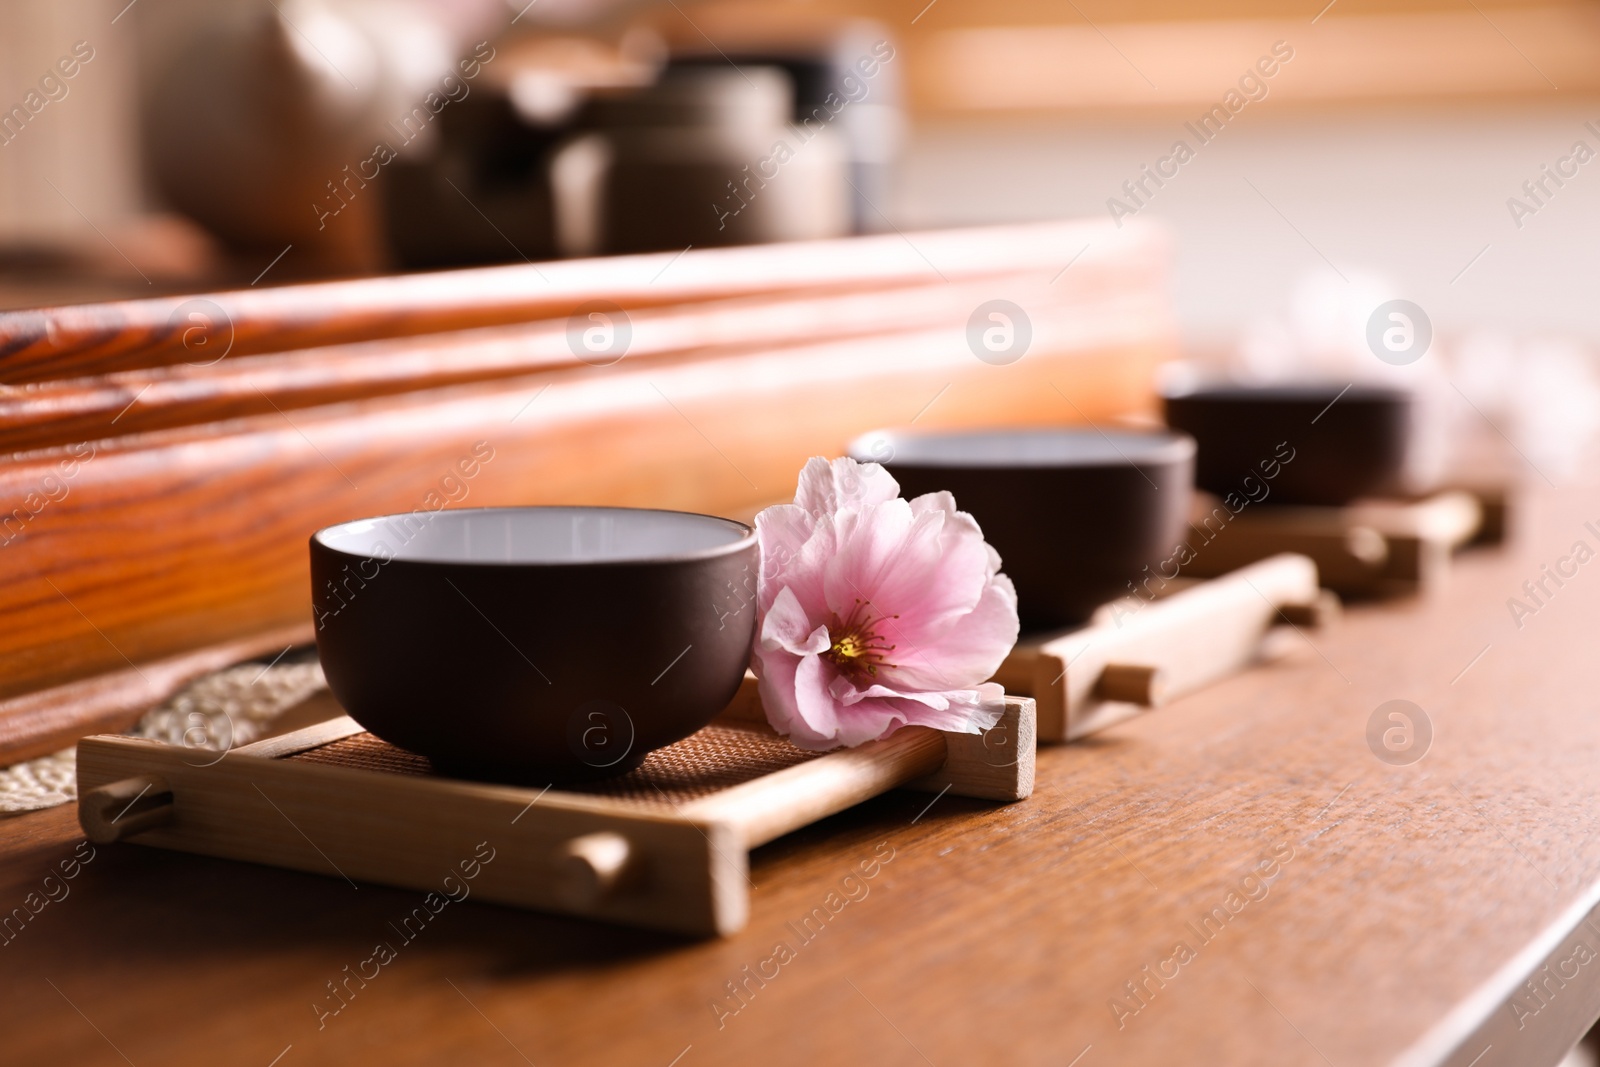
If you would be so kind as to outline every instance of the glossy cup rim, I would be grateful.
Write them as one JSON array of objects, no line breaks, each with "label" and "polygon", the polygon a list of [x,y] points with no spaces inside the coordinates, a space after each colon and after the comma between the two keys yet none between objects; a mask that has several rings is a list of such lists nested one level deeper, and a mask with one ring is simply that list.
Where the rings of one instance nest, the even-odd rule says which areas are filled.
[{"label": "glossy cup rim", "polygon": [[1313,380],[1270,383],[1256,383],[1216,380],[1182,384],[1162,389],[1160,394],[1163,401],[1188,401],[1223,404],[1266,404],[1326,402],[1337,396],[1341,402],[1403,404],[1411,400],[1414,394],[1406,389],[1385,384],[1326,380]]},{"label": "glossy cup rim", "polygon": [[[898,442],[939,439],[948,441],[981,437],[1079,438],[1094,441],[1109,441],[1113,446],[1111,455],[1080,458],[1063,457],[1032,460],[1013,458],[958,460],[947,458],[893,456],[880,462],[888,469],[901,468],[1002,471],[1085,470],[1127,465],[1181,463],[1195,458],[1197,447],[1194,437],[1180,429],[1167,428],[1098,430],[1093,427],[1003,427],[921,432],[887,429],[875,430],[857,437],[850,444],[846,453],[859,462],[879,462],[872,454],[872,445],[887,440],[893,448]],[[1136,454],[1127,454],[1117,449],[1118,440],[1136,450]]]},{"label": "glossy cup rim", "polygon": [[749,524],[720,516],[674,509],[597,505],[523,505],[498,507],[446,508],[430,513],[434,517],[447,514],[531,512],[615,512],[667,514],[721,523],[740,531],[740,537],[725,544],[684,552],[615,559],[579,559],[552,561],[524,560],[477,560],[410,558],[400,555],[385,557],[357,552],[328,543],[327,537],[350,526],[413,518],[414,512],[393,513],[348,520],[319,529],[310,536],[312,546],[337,555],[359,560],[374,559],[411,566],[457,568],[521,568],[545,571],[566,568],[641,567],[711,560],[738,554],[757,542],[756,531]]}]

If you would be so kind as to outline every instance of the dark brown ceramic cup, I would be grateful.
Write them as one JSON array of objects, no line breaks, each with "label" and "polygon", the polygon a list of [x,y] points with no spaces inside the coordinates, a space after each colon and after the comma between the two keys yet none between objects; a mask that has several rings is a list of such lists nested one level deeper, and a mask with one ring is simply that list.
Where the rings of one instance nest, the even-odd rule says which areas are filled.
[{"label": "dark brown ceramic cup", "polygon": [[1171,391],[1164,398],[1166,422],[1174,429],[1190,433],[1198,443],[1196,483],[1201,488],[1222,498],[1234,494],[1267,504],[1339,505],[1395,486],[1404,470],[1412,433],[1413,397],[1408,391],[1371,385],[1296,383],[1275,385],[1214,384]]},{"label": "dark brown ceramic cup", "polygon": [[959,508],[973,514],[1016,587],[1023,627],[1031,631],[1084,623],[1099,605],[1126,593],[1143,575],[1142,569],[1169,557],[1182,539],[1190,505],[1195,445],[1187,435],[1164,432],[1099,431],[1092,429],[1018,430],[971,433],[917,434],[882,431],[863,436],[852,445],[851,455],[859,460],[883,462],[907,498],[941,490],[951,491]]},{"label": "dark brown ceramic cup", "polygon": [[313,609],[319,653],[332,692],[354,720],[388,742],[428,757],[443,774],[516,782],[578,781],[620,774],[637,766],[648,752],[694,733],[718,714],[734,696],[748,662],[754,629],[758,544],[749,526],[712,516],[627,508],[529,507],[448,510],[359,520],[321,530],[310,539]]}]

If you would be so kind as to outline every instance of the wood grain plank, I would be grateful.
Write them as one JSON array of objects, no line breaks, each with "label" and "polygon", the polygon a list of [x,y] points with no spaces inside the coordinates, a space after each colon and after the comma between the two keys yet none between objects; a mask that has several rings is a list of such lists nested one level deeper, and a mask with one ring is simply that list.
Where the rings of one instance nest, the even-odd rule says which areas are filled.
[{"label": "wood grain plank", "polygon": [[[198,361],[41,383],[0,394],[0,446],[16,450],[205,422],[351,399],[579,366],[564,318],[537,322],[311,348],[261,355],[235,355],[219,362]],[[922,286],[869,293],[781,294],[639,310],[629,316],[630,341],[625,355],[634,359],[740,343],[776,344],[920,324],[930,312],[948,308],[939,298],[945,286]]]},{"label": "wood grain plank", "polygon": [[[230,358],[218,363],[181,364],[39,383],[0,393],[0,451],[37,449],[352,400],[583,367],[565,318],[524,324]],[[974,308],[1000,291],[1026,303],[1038,319],[1071,323],[1079,332],[1115,330],[1121,323],[1163,313],[1159,296],[1153,291],[1065,295],[1053,291],[1038,278],[1009,275],[976,281],[813,295],[779,295],[637,310],[625,322],[629,337],[625,352],[586,359],[599,367],[627,359],[631,365],[672,356],[727,358],[789,345],[894,332],[920,332],[941,324],[963,326]]]},{"label": "wood grain plank", "polygon": [[[7,996],[0,1003],[8,1057],[20,1063],[122,1063],[74,1004],[136,1064],[266,1063],[293,1044],[282,1064],[520,1062],[507,1039],[537,1064],[667,1063],[691,1046],[678,1065],[849,1063],[959,1063],[1150,1064],[1465,1064],[1494,1044],[1476,1067],[1527,1067],[1580,1036],[1600,983],[1594,960],[1535,1000],[1525,987],[1555,951],[1579,938],[1596,947],[1594,901],[1600,898],[1600,661],[1592,655],[1600,582],[1587,565],[1518,630],[1505,600],[1574,541],[1600,510],[1600,493],[1539,491],[1515,547],[1464,553],[1437,597],[1351,607],[1341,625],[1286,656],[1073,744],[1041,749],[1034,797],[1015,806],[891,793],[753,853],[750,925],[725,941],[703,944],[490,906],[454,905],[321,1029],[312,1007],[422,895],[151,849],[88,849],[67,808],[0,822],[0,918],[59,881],[71,894],[6,929]],[[1380,762],[1365,739],[1372,711],[1394,697],[1418,703],[1435,726],[1430,751],[1409,767]],[[1195,954],[1162,984],[1147,980],[1182,938]],[[751,979],[781,940],[795,953],[771,978]],[[793,928],[820,908],[822,932],[804,940]],[[1519,1029],[1509,996],[1534,1013]],[[1189,928],[1212,915],[1205,941]]]},{"label": "wood grain plank", "polygon": [[[940,397],[918,424],[1053,423],[1080,417],[1046,381],[1059,380],[1090,419],[1145,407],[1151,368],[1170,353],[1170,337],[1141,326],[1124,337],[1081,336],[1067,323],[1060,334],[1037,336],[1029,358],[1003,369],[977,361],[956,329],[793,347],[732,360],[692,360],[654,366],[591,368],[243,419],[222,427],[163,431],[93,445],[55,501],[39,494],[71,454],[47,449],[0,466],[0,500],[35,500],[40,510],[1,548],[10,564],[0,581],[0,695],[11,695],[308,617],[306,540],[317,527],[351,518],[455,504],[606,503],[717,511],[791,492],[795,473],[810,454],[837,454],[853,434],[912,417]],[[492,461],[474,462],[474,448],[492,450]]]},{"label": "wood grain plank", "polygon": [[1081,252],[1080,268],[1060,279],[1065,289],[1115,275],[1140,288],[1164,274],[1167,250],[1162,229],[1133,219],[1121,229],[1097,220],[733,248],[520,265],[83,306],[0,313],[0,383],[19,383],[218,358],[219,350],[238,355],[553,318],[564,319],[585,303],[602,299],[630,309],[752,294],[923,283],[1031,270],[1050,278]]}]

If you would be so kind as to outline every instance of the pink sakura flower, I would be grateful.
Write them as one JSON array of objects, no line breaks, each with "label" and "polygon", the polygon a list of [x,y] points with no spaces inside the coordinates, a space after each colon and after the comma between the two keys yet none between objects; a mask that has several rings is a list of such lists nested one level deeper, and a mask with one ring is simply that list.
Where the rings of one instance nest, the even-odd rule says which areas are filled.
[{"label": "pink sakura flower", "polygon": [[1015,590],[972,516],[959,510],[947,491],[901,500],[897,482],[880,464],[812,458],[801,472],[794,504],[768,507],[755,518],[762,561],[757,593],[758,621],[752,662],[769,722],[799,747],[812,750],[859,745],[911,724],[978,734],[998,720],[1002,686],[988,681],[1017,641],[1019,625]]}]

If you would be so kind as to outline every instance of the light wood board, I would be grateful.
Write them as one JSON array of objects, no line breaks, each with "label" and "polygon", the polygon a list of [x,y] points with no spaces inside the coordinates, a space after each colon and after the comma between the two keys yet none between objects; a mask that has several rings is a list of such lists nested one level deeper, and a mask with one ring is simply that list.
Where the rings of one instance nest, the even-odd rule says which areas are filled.
[{"label": "light wood board", "polygon": [[1264,638],[1275,625],[1319,625],[1337,608],[1318,587],[1318,567],[1304,555],[1281,554],[1244,567],[1222,577],[1190,585],[1171,595],[1146,600],[1127,598],[1104,607],[1091,625],[1075,630],[1032,637],[1019,643],[995,677],[1010,692],[1027,693],[1037,701],[1040,741],[1064,742],[1081,738],[1244,669],[1261,655]]},{"label": "light wood board", "polygon": [[[1344,507],[1248,506],[1233,515],[1212,497],[1199,498],[1188,544],[1196,557],[1185,571],[1199,577],[1215,576],[1277,553],[1292,551],[1315,560],[1322,584],[1344,596],[1390,596],[1429,593],[1447,580],[1453,552],[1475,539],[1483,520],[1484,507],[1474,493],[1453,489],[1422,500],[1362,500]],[[1503,505],[1496,521],[1504,522]]]}]

